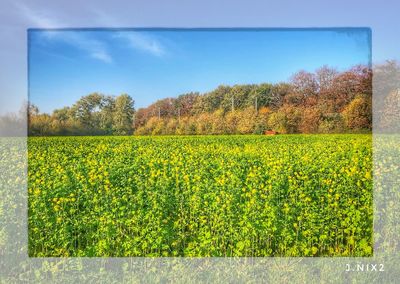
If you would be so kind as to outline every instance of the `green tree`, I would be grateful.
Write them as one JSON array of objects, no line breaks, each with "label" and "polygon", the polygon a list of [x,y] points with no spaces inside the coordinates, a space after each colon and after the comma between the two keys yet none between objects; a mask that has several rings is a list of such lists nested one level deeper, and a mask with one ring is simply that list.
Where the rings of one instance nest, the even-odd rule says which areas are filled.
[{"label": "green tree", "polygon": [[130,96],[126,94],[122,94],[115,99],[115,109],[113,117],[113,125],[114,133],[118,135],[126,135],[131,134],[133,130],[133,126],[134,106],[134,100]]},{"label": "green tree", "polygon": [[207,93],[203,96],[201,100],[198,101],[196,106],[195,107],[197,113],[206,112],[213,112],[220,108],[223,101],[227,99],[225,98],[229,96],[232,89],[232,87],[223,85],[221,85],[211,92]]},{"label": "green tree", "polygon": [[323,133],[340,133],[346,130],[345,125],[343,120],[343,116],[339,113],[326,113],[320,117],[319,125],[318,128],[318,132]]},{"label": "green tree", "polygon": [[76,119],[82,126],[84,131],[87,132],[92,133],[99,129],[99,118],[98,111],[100,110],[102,101],[104,96],[100,94],[96,93],[91,94],[83,97],[74,104],[71,109],[72,114],[74,119]]},{"label": "green tree", "polygon": [[103,97],[101,104],[101,110],[99,114],[99,126],[103,132],[104,134],[108,134],[108,135],[113,133],[113,120],[115,109],[115,98],[111,96],[105,96],[107,97]]}]

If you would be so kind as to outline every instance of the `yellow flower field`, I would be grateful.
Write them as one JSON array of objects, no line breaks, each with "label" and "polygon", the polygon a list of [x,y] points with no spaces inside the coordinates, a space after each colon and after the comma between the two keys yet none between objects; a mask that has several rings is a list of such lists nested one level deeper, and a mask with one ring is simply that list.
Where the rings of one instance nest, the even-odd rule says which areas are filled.
[{"label": "yellow flower field", "polygon": [[46,256],[340,256],[372,256],[373,215],[372,208],[372,135],[341,134],[337,135],[220,136],[110,137],[62,137],[28,138],[29,256]]}]

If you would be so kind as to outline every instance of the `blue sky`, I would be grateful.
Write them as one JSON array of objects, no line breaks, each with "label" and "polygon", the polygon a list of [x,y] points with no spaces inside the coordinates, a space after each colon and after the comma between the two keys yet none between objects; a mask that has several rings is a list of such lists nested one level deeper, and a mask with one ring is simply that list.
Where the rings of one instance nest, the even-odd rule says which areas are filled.
[{"label": "blue sky", "polygon": [[[109,28],[132,27],[181,27],[185,28],[206,27],[269,27],[273,28],[286,27],[292,28],[317,27],[325,28],[336,27],[370,27],[372,31],[372,64],[380,64],[389,59],[400,59],[400,39],[398,35],[400,2],[396,0],[379,1],[347,0],[326,1],[316,0],[250,0],[246,1],[236,0],[184,0],[161,1],[157,0],[117,0],[109,1],[87,0],[59,0],[55,1],[41,0],[1,0],[0,6],[0,115],[18,112],[28,100],[27,43],[27,29],[32,28],[52,29],[57,28],[95,28],[104,27]],[[96,57],[103,57],[107,60],[104,54],[99,53]]]},{"label": "blue sky", "polygon": [[74,30],[29,30],[29,87],[30,101],[39,107],[42,112],[51,112],[56,108],[71,105],[82,96],[95,92],[113,95],[127,93],[133,97],[137,108],[144,107],[161,98],[174,97],[189,91],[207,92],[222,84],[228,85],[254,83],[287,81],[292,74],[303,69],[311,72],[324,65],[344,70],[357,64],[370,64],[370,29],[288,29],[182,30],[167,29],[135,30],[124,29]]}]

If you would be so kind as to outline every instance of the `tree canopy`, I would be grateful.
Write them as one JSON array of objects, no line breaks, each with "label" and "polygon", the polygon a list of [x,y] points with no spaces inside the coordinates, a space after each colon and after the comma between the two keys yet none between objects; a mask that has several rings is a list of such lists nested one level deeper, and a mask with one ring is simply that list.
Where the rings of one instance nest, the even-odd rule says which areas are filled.
[{"label": "tree canopy", "polygon": [[93,93],[83,97],[70,107],[66,107],[54,110],[52,114],[43,114],[32,104],[29,109],[29,135],[126,135],[135,134],[139,135],[186,134],[258,134],[270,129],[282,133],[330,133],[370,131],[372,127],[372,72],[369,67],[360,65],[341,72],[325,65],[314,72],[302,70],[294,74],[289,81],[275,84],[267,83],[253,84],[221,85],[207,93],[191,92],[158,100],[147,107],[135,111],[133,98],[125,94],[116,97]]},{"label": "tree canopy", "polygon": [[36,106],[30,105],[28,110],[29,116],[29,134],[32,135],[128,135],[133,133],[134,100],[126,94],[121,95],[116,97],[108,96],[98,93],[93,93],[79,99],[77,102],[70,107],[66,107],[54,110],[52,114],[41,114]]},{"label": "tree canopy", "polygon": [[253,134],[262,133],[267,130],[272,130],[282,133],[330,133],[370,131],[372,127],[372,73],[369,67],[360,65],[341,72],[327,66],[321,67],[313,73],[302,70],[293,75],[289,81],[275,84],[266,83],[228,86],[222,84],[212,91],[203,94],[195,93],[183,94],[177,97],[160,100],[149,106],[138,110],[135,119],[135,133],[141,135],[182,134]]}]

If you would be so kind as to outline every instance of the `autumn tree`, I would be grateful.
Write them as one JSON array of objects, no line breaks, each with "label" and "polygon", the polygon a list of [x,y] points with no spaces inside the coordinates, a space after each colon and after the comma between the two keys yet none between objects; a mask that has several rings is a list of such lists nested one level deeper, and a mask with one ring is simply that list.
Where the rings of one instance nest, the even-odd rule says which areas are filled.
[{"label": "autumn tree", "polygon": [[322,114],[319,108],[315,107],[310,107],[308,108],[302,108],[301,111],[301,117],[298,128],[300,133],[317,133],[319,128],[319,125],[321,120]]},{"label": "autumn tree", "polygon": [[374,105],[374,123],[375,131],[384,132],[397,132],[400,128],[400,121],[399,117],[400,109],[399,105],[400,75],[400,65],[398,61],[392,60],[380,64],[373,67]]},{"label": "autumn tree", "polygon": [[[127,135],[133,133],[140,135],[181,134],[239,134],[264,133],[268,128],[284,133],[331,133],[370,130],[372,123],[372,71],[368,66],[359,65],[340,72],[327,66],[323,66],[314,72],[302,71],[295,73],[287,83],[236,84],[232,86],[222,85],[211,91],[204,93],[191,92],[161,99],[135,112],[133,99],[126,94],[117,97],[94,93],[83,97],[70,107],[54,110],[52,114],[41,114],[33,108],[29,113],[28,120],[31,135]],[[378,114],[378,120],[387,124],[390,119],[397,93],[391,93],[384,102],[386,111],[385,117],[382,110]],[[393,78],[400,78],[400,69],[397,64],[389,62],[387,66],[379,67],[376,77],[383,77],[394,72]],[[393,87],[400,85],[396,83]]]},{"label": "autumn tree", "polygon": [[250,134],[254,133],[255,129],[256,119],[256,114],[255,110],[252,106],[238,112],[238,119],[236,127],[237,131],[237,133],[244,134]]},{"label": "autumn tree", "polygon": [[318,89],[318,93],[323,96],[329,94],[329,93],[332,89],[334,80],[338,74],[338,70],[329,67],[325,65],[315,71],[315,77]]},{"label": "autumn tree", "polygon": [[291,79],[292,89],[293,91],[291,99],[298,104],[302,104],[306,98],[314,96],[318,93],[318,84],[317,82],[316,75],[312,73],[303,70],[294,74]]},{"label": "autumn tree", "polygon": [[365,95],[357,95],[346,107],[343,113],[346,125],[349,129],[356,130],[367,129],[371,129],[372,119],[372,102],[370,97]]},{"label": "autumn tree", "polygon": [[268,128],[272,130],[276,131],[280,133],[287,133],[287,124],[286,115],[282,112],[275,112],[271,114],[268,119]]}]

